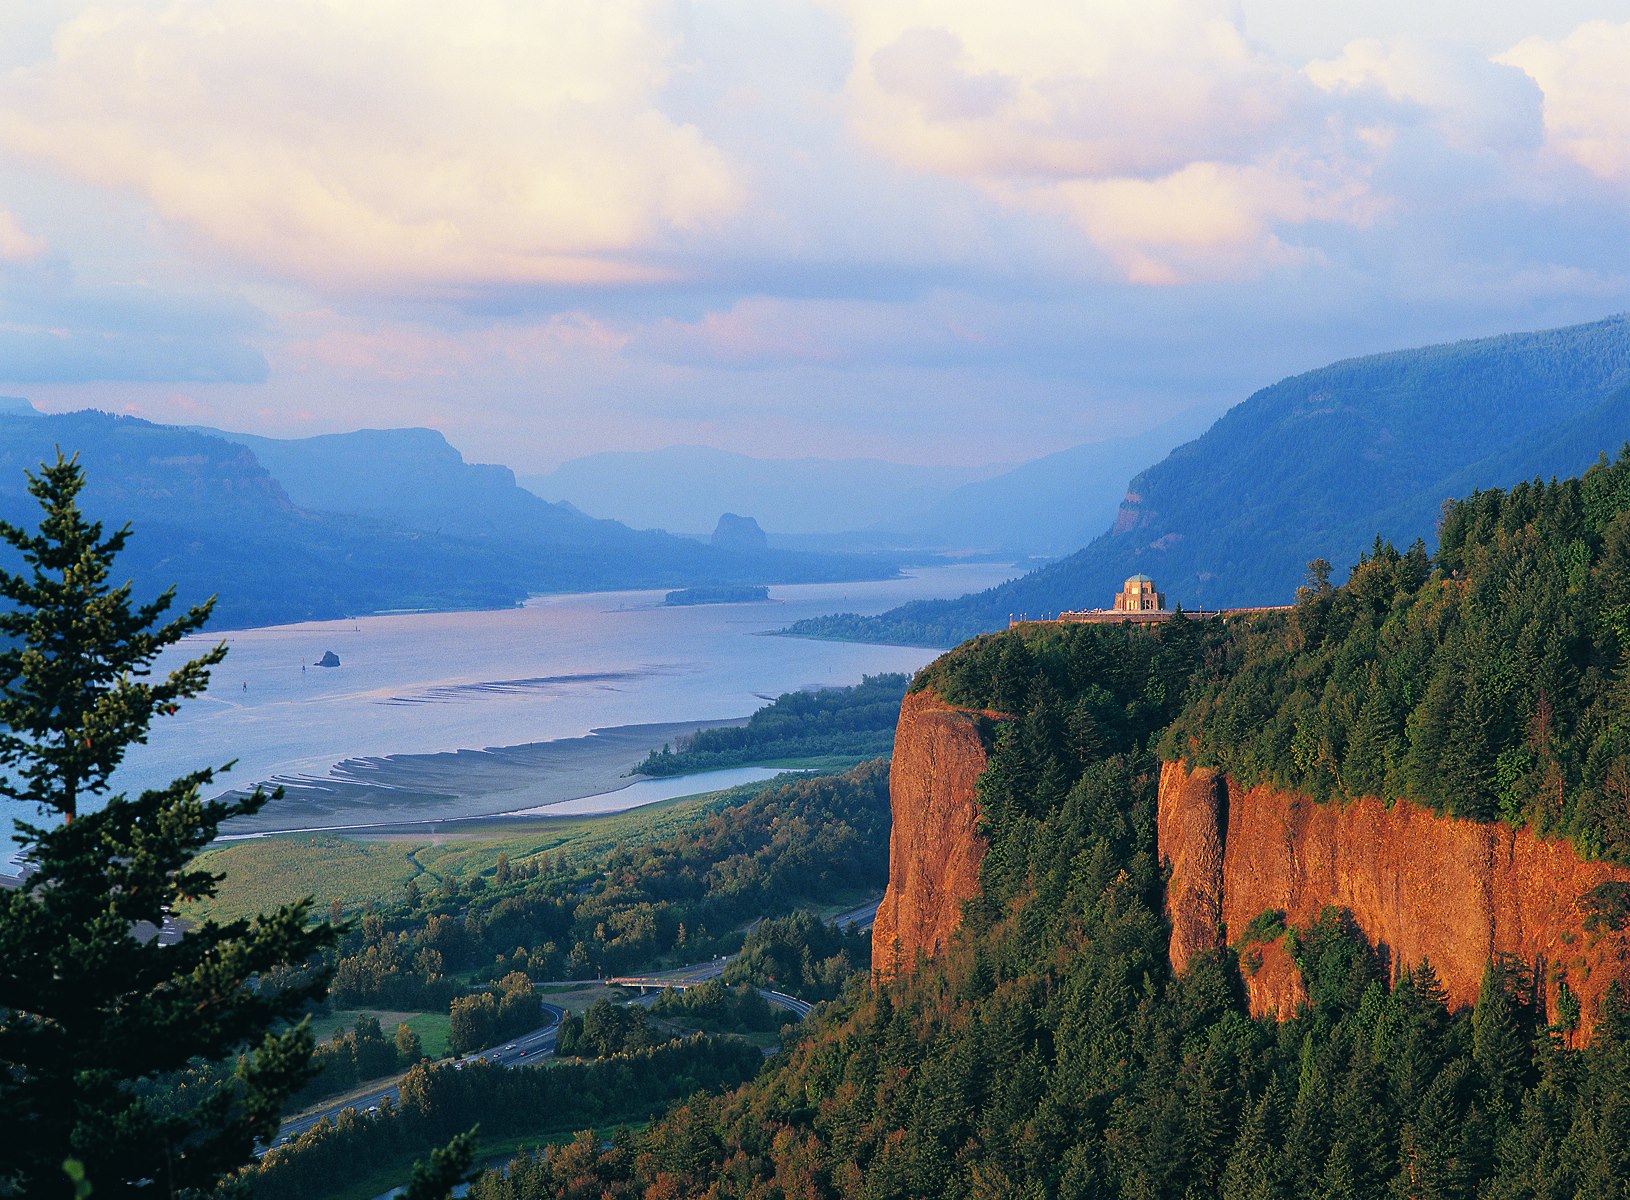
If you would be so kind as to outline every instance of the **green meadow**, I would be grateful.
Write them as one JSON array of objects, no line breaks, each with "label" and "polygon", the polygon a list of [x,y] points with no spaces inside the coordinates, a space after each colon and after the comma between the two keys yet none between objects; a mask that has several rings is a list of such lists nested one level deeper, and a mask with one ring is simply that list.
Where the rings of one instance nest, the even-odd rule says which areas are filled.
[{"label": "green meadow", "polygon": [[353,834],[333,833],[274,835],[230,843],[207,851],[197,861],[222,878],[216,897],[188,904],[181,915],[187,920],[245,918],[309,895],[322,915],[336,902],[345,916],[358,914],[367,904],[399,899],[409,879],[423,891],[432,892],[445,877],[463,884],[476,877],[491,877],[502,852],[513,867],[541,855],[564,856],[573,867],[600,862],[611,850],[661,841],[712,812],[740,802],[774,781],[765,781],[707,794],[659,802],[621,813],[589,816],[498,818],[469,821],[427,832]]}]

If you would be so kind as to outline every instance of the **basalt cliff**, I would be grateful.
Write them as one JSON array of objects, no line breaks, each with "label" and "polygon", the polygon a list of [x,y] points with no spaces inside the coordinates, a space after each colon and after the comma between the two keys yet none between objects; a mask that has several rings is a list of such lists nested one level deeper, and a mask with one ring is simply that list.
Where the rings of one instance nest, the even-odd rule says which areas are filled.
[{"label": "basalt cliff", "polygon": [[890,797],[893,821],[890,839],[890,878],[873,926],[873,971],[882,978],[911,967],[919,954],[931,958],[960,924],[962,903],[978,893],[979,867],[986,845],[979,833],[975,782],[987,763],[985,725],[1000,714],[975,712],[946,705],[930,692],[920,691],[905,696],[897,729],[890,773]]},{"label": "basalt cliff", "polygon": [[1495,955],[1511,955],[1533,968],[1553,1018],[1563,981],[1580,1001],[1580,1029],[1587,1037],[1609,984],[1630,978],[1626,934],[1607,928],[1586,928],[1592,896],[1601,884],[1630,882],[1630,869],[1581,859],[1567,841],[1542,839],[1525,830],[1440,816],[1404,800],[1387,806],[1370,796],[1345,805],[1323,804],[1261,787],[1239,789],[1215,772],[1168,762],[1161,773],[1158,814],[1158,851],[1170,871],[1167,895],[1172,966],[1181,972],[1195,953],[1231,942],[1245,950],[1246,986],[1252,1014],[1289,1013],[1304,996],[1294,963],[1276,940],[1266,955],[1242,943],[1248,926],[1263,913],[1279,911],[1293,928],[1309,926],[1327,905],[1344,909],[1393,971],[1428,961],[1454,1007],[1475,1003],[1486,964]]},{"label": "basalt cliff", "polygon": [[[1347,805],[1322,804],[1265,788],[1235,788],[1218,772],[1168,762],[1162,769],[1158,803],[1158,852],[1169,873],[1170,960],[1181,973],[1196,953],[1232,944],[1243,952],[1243,971],[1252,1015],[1291,1014],[1307,996],[1295,961],[1280,938],[1246,945],[1245,932],[1260,915],[1278,911],[1291,927],[1307,927],[1327,905],[1344,909],[1393,972],[1428,961],[1454,1008],[1474,1004],[1489,959],[1511,954],[1533,968],[1554,1018],[1563,981],[1580,1002],[1579,1035],[1588,1038],[1603,996],[1614,980],[1630,983],[1630,932],[1586,927],[1595,888],[1630,881],[1630,868],[1581,859],[1570,844],[1504,826],[1443,817],[1403,800],[1389,806],[1369,797]],[[886,978],[943,946],[960,922],[962,904],[977,893],[983,851],[975,783],[986,762],[988,729],[1001,715],[954,708],[925,691],[906,697],[896,738],[891,780],[890,878],[873,934],[873,972]]]}]

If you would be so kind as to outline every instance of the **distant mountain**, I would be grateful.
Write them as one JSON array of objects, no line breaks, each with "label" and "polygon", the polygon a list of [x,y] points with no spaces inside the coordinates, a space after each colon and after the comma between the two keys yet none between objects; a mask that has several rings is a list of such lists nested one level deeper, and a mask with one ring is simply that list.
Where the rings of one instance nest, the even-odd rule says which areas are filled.
[{"label": "distant mountain", "polygon": [[469,465],[438,434],[416,430],[378,431],[293,442],[175,428],[94,411],[44,416],[25,406],[0,406],[0,518],[31,528],[39,518],[22,473],[62,450],[79,455],[88,475],[82,504],[91,515],[117,526],[128,521],[135,531],[121,564],[144,597],[175,583],[184,605],[218,594],[216,627],[274,624],[400,609],[503,607],[536,592],[878,578],[894,573],[893,561],[882,557],[734,552],[590,518],[520,490],[506,468]]},{"label": "distant mountain", "polygon": [[1113,527],[1079,552],[1000,587],[951,601],[915,603],[869,619],[843,616],[800,622],[793,633],[945,646],[1005,624],[1010,614],[1043,615],[1063,609],[1104,606],[1125,577],[1141,570],[1155,577],[1170,602],[1192,608],[1288,601],[1313,557],[1332,560],[1340,577],[1379,534],[1399,544],[1434,538],[1436,516],[1444,499],[1533,477],[1578,473],[1604,451],[1614,454],[1630,433],[1630,318],[1622,316],[1564,329],[1501,336],[1348,360],[1271,385],[1229,411],[1207,431],[1134,479]]},{"label": "distant mountain", "polygon": [[544,499],[569,502],[576,508],[638,526],[705,535],[724,512],[751,513],[770,535],[844,532],[878,527],[896,528],[901,520],[926,509],[959,486],[1000,472],[1001,466],[972,468],[911,466],[870,459],[764,459],[700,446],[678,446],[654,451],[606,452],[568,461],[549,474],[523,477],[522,485]]},{"label": "distant mountain", "polygon": [[1146,433],[1077,446],[1031,461],[995,477],[964,484],[912,518],[892,526],[923,544],[962,549],[1004,550],[1019,555],[1053,556],[1078,549],[1112,522],[1131,477],[1210,425],[1211,418],[1187,413]]},{"label": "distant mountain", "polygon": [[338,617],[390,608],[504,606],[528,594],[523,572],[483,548],[440,537],[300,509],[247,448],[210,435],[93,411],[47,416],[17,410],[0,413],[0,517],[29,529],[38,524],[38,505],[27,495],[24,474],[57,452],[77,453],[88,477],[81,503],[87,512],[114,527],[130,522],[135,530],[120,563],[143,599],[176,584],[179,604],[188,605],[219,593],[214,625],[230,627]]},{"label": "distant mountain", "polygon": [[575,545],[592,545],[635,532],[615,522],[594,520],[568,505],[547,503],[517,484],[513,471],[504,466],[468,463],[440,432],[423,428],[372,429],[295,439],[279,439],[219,430],[207,431],[247,447],[282,485],[294,503],[308,509],[372,518],[408,528],[466,536],[516,536]]},{"label": "distant mountain", "polygon": [[839,580],[887,577],[895,572],[894,560],[879,556],[819,554],[739,546],[716,546],[654,530],[635,530],[618,521],[590,518],[568,503],[552,503],[519,486],[509,467],[469,463],[435,430],[414,428],[370,430],[289,440],[226,432],[219,435],[249,447],[301,508],[386,522],[394,526],[476,542],[509,557],[531,591],[549,591]]}]

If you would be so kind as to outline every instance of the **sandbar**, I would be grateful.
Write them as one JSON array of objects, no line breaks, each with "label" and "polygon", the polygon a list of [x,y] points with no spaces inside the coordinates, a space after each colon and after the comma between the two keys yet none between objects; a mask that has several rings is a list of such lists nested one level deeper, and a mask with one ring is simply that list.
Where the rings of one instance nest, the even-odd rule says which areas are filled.
[{"label": "sandbar", "polygon": [[[281,776],[262,782],[262,788],[282,787],[284,794],[251,816],[233,819],[221,828],[224,835],[278,832],[499,815],[618,790],[647,777],[633,774],[633,768],[651,752],[701,729],[745,725],[747,717],[731,719],[631,725],[595,729],[585,736],[482,749],[347,759],[335,764],[325,776]],[[236,789],[224,795],[241,796],[246,789]]]}]

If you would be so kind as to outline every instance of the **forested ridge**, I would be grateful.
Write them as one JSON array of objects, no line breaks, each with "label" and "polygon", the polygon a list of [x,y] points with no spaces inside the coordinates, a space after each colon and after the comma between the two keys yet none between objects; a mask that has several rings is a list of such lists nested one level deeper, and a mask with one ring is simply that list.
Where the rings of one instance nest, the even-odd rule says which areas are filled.
[{"label": "forested ridge", "polygon": [[830,755],[876,756],[889,754],[908,677],[897,672],[865,676],[859,685],[788,692],[753,713],[745,725],[705,729],[680,740],[676,748],[665,745],[634,768],[637,773],[655,776],[671,776],[749,763]]},{"label": "forested ridge", "polygon": [[1201,435],[1130,480],[1118,520],[1086,547],[1016,580],[959,599],[912,602],[874,617],[843,614],[800,621],[790,631],[809,636],[943,646],[1005,625],[1009,614],[1041,615],[1108,604],[1122,580],[1136,571],[1150,572],[1168,595],[1191,609],[1284,603],[1309,559],[1322,555],[1344,568],[1380,533],[1401,545],[1430,536],[1443,499],[1483,487],[1582,472],[1602,448],[1613,449],[1630,427],[1630,318],[1621,315],[1588,324],[1404,350],[1344,360],[1279,381],[1243,400]]},{"label": "forested ridge", "polygon": [[1630,453],[1600,463],[1579,478],[1480,492],[1445,509],[1435,561],[1419,543],[1402,553],[1379,540],[1340,589],[1313,578],[1287,622],[1241,625],[1206,672],[1193,701],[1163,739],[1165,756],[1222,768],[1242,784],[1265,783],[1327,801],[1374,795],[1386,800],[1409,798],[1451,815],[1529,827],[1542,836],[1567,836],[1584,855],[1630,863],[1630,679],[1623,667],[1630,644]]},{"label": "forested ridge", "polygon": [[[1337,801],[1363,790],[1410,795],[1447,812],[1533,824],[1605,854],[1620,852],[1611,813],[1622,763],[1624,594],[1620,580],[1630,514],[1630,458],[1576,480],[1479,494],[1446,512],[1439,555],[1378,545],[1341,588],[1317,567],[1290,614],[1230,621],[1175,620],[1153,631],[1123,626],[1032,626],[968,642],[917,679],[951,702],[1001,714],[978,791],[989,848],[960,933],[942,957],[877,990],[857,979],[783,1058],[733,1094],[694,1097],[642,1133],[607,1143],[588,1140],[480,1178],[476,1200],[565,1196],[1278,1198],[1461,1197],[1606,1197],[1630,1187],[1630,1007],[1621,988],[1611,988],[1590,1044],[1580,1047],[1565,1004],[1549,1026],[1528,966],[1507,958],[1490,963],[1475,1007],[1451,1013],[1430,963],[1404,964],[1396,979],[1338,909],[1297,930],[1260,922],[1259,939],[1284,938],[1308,985],[1308,1009],[1283,1023],[1247,1017],[1236,949],[1197,955],[1182,978],[1171,975],[1154,823],[1161,758],[1179,752]],[[1356,746],[1379,747],[1363,766]]]}]

